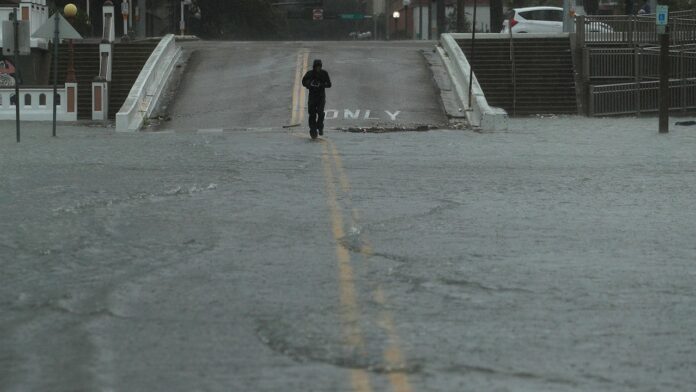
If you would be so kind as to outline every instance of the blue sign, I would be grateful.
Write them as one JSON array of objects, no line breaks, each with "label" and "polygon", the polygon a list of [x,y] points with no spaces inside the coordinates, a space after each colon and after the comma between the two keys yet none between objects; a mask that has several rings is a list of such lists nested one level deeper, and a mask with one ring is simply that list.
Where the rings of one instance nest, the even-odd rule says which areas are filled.
[{"label": "blue sign", "polygon": [[668,23],[668,6],[664,5],[657,5],[656,8],[656,24],[659,26],[666,26]]}]

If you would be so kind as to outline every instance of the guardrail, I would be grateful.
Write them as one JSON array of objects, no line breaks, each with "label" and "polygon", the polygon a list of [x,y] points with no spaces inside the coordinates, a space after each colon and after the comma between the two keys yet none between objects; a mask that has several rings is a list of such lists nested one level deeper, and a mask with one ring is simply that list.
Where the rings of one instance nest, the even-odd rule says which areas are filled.
[{"label": "guardrail", "polygon": [[[599,48],[587,47],[584,53],[588,66],[588,79],[595,80],[609,79],[613,80],[620,79],[659,79],[659,47],[606,48]],[[670,46],[670,76],[678,78],[685,78],[696,77],[696,45],[691,45]]]},{"label": "guardrail", "polygon": [[145,119],[149,117],[157,106],[165,86],[171,75],[175,65],[181,56],[181,48],[176,45],[175,37],[172,33],[163,38],[153,52],[141,71],[128,96],[120,110],[116,115],[116,131],[138,131],[142,126]]},{"label": "guardrail", "polygon": [[[21,119],[29,121],[53,121],[53,86],[41,86],[33,87],[21,86],[20,95],[20,99]],[[57,112],[57,121],[77,121],[77,84],[66,84],[58,89]],[[2,88],[0,91],[0,120],[16,120],[16,112],[15,105],[16,101],[14,88]]]},{"label": "guardrail", "polygon": [[[576,21],[578,40],[582,47],[586,44],[595,45],[627,44],[636,45],[655,44],[659,43],[656,29],[655,14],[646,15],[605,15],[577,16]],[[684,44],[694,42],[696,38],[696,11],[691,11],[670,12],[668,21],[671,44]]]},{"label": "guardrail", "polygon": [[[637,114],[658,111],[658,101],[659,81],[652,80],[634,83],[624,83],[596,86],[590,86],[590,96],[589,115],[594,116]],[[696,108],[696,77],[686,79],[673,79],[669,81],[670,101],[670,110],[679,109],[684,110]]]},{"label": "guardrail", "polygon": [[636,77],[636,52],[634,48],[586,48],[584,54],[587,58],[589,78],[594,79],[609,79],[632,78]]},{"label": "guardrail", "polygon": [[[504,109],[489,106],[484,93],[475,76],[471,71],[471,67],[466,57],[457,43],[456,39],[468,38],[471,34],[442,34],[440,41],[441,47],[438,47],[438,51],[452,80],[455,93],[466,112],[467,119],[472,126],[491,131],[500,130],[506,130],[508,125],[508,116]],[[471,82],[471,103],[469,101],[469,86]],[[470,81],[470,75],[474,76]]]}]

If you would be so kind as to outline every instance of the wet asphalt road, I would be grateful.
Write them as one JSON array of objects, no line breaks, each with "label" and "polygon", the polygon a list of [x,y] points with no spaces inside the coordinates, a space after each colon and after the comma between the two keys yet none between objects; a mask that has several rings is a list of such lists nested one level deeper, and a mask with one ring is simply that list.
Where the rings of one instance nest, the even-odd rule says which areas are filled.
[{"label": "wet asphalt road", "polygon": [[421,50],[433,50],[433,43],[396,42],[280,42],[276,43],[242,42],[195,42],[183,44],[191,57],[176,97],[169,109],[172,121],[161,125],[161,129],[189,130],[206,129],[273,129],[300,123],[300,118],[293,120],[292,111],[304,115],[307,96],[301,96],[303,88],[297,85],[297,73],[301,77],[315,58],[321,59],[332,80],[333,88],[327,89],[326,128],[351,127],[441,125],[446,123],[432,76]]},{"label": "wet asphalt road", "polygon": [[[115,390],[230,391],[690,391],[696,382],[696,288],[695,247],[696,136],[686,127],[658,137],[653,119],[514,119],[509,132],[483,134],[448,130],[378,134],[331,131],[320,141],[310,142],[304,129],[273,127],[229,108],[231,127],[222,124],[225,115],[190,112],[160,126],[161,131],[126,135],[83,127],[61,127],[58,140],[49,138],[46,126],[27,125],[23,144],[15,145],[9,123],[0,123],[0,381],[1,390],[101,391]],[[297,52],[289,51],[294,66],[270,65],[286,68],[285,110],[277,110],[277,121],[291,122]],[[425,85],[431,75],[422,67],[418,83]],[[403,49],[404,64],[411,64],[412,48]],[[421,118],[441,119],[434,109]],[[197,87],[184,79],[183,91]]]}]

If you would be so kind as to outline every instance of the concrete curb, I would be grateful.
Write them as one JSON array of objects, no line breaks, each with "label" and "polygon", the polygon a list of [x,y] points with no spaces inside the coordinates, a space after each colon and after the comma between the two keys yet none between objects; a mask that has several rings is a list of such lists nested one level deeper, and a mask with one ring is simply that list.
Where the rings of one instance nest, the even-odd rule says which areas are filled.
[{"label": "concrete curb", "polygon": [[440,41],[441,47],[438,47],[438,51],[449,74],[453,85],[453,89],[463,108],[466,108],[466,115],[468,120],[471,125],[485,131],[492,131],[507,130],[508,126],[508,115],[504,109],[489,106],[484,93],[477,80],[475,75],[473,75],[472,82],[472,101],[470,106],[469,99],[469,84],[470,66],[464,54],[452,34],[443,34]]}]

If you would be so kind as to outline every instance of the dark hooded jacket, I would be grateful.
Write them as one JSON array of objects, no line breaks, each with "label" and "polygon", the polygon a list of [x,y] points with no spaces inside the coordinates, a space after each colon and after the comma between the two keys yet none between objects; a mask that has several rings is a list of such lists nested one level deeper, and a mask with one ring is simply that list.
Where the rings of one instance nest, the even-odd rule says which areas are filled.
[{"label": "dark hooded jacket", "polygon": [[309,99],[325,99],[325,88],[331,88],[331,83],[328,72],[322,69],[318,70],[317,67],[322,65],[321,60],[314,60],[313,65],[313,69],[307,72],[302,79],[303,86],[309,90]]}]

